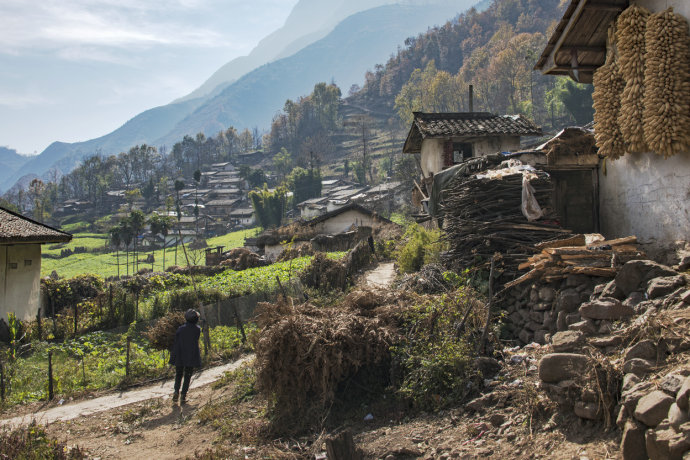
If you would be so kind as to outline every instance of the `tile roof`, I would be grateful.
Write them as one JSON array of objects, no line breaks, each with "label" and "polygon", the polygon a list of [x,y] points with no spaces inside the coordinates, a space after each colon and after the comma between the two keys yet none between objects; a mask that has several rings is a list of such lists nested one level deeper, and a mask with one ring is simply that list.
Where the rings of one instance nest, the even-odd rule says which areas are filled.
[{"label": "tile roof", "polygon": [[434,113],[414,112],[414,119],[403,149],[403,153],[420,153],[422,140],[428,138],[451,137],[482,137],[511,135],[518,136],[541,135],[542,131],[529,119],[520,115],[497,115],[486,112]]},{"label": "tile roof", "polygon": [[0,243],[42,243],[67,242],[72,239],[72,235],[58,230],[25,217],[4,208],[0,208]]}]

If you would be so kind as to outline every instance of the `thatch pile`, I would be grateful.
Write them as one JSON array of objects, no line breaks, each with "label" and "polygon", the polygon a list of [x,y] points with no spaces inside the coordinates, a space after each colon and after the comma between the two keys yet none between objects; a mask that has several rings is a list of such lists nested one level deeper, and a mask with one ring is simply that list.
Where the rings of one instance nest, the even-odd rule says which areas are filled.
[{"label": "thatch pile", "polygon": [[300,279],[303,284],[309,287],[317,289],[333,289],[344,290],[347,285],[347,268],[342,262],[328,258],[325,253],[317,253],[313,259],[311,264],[300,274]]},{"label": "thatch pile", "polygon": [[[272,401],[277,429],[292,429],[310,419],[309,415],[321,413],[333,401],[340,383],[353,376],[362,368],[384,363],[390,358],[389,349],[396,339],[396,330],[380,319],[362,316],[345,307],[320,309],[309,304],[295,306],[283,301],[276,304],[258,304],[257,322],[261,328],[256,344],[257,389]],[[376,302],[367,301],[367,307],[372,307]]]},{"label": "thatch pile", "polygon": [[276,261],[278,262],[291,260],[297,258],[313,255],[314,251],[311,244],[307,243],[300,243],[290,247],[286,248],[281,252]]},{"label": "thatch pile", "polygon": [[152,348],[158,350],[170,350],[173,346],[177,329],[186,322],[185,321],[183,313],[179,311],[173,311],[160,318],[157,322],[150,327],[144,334],[148,339]]},{"label": "thatch pile", "polygon": [[223,268],[229,268],[238,271],[266,265],[266,261],[257,254],[244,247],[236,248],[229,250],[223,254],[223,259],[220,264]]}]

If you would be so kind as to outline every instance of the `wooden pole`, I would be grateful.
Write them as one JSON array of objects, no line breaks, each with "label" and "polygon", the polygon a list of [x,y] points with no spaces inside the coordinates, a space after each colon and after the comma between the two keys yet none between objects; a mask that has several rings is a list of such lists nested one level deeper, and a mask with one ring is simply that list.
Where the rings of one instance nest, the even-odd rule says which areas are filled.
[{"label": "wooden pole", "polygon": [[280,280],[278,275],[276,275],[276,279],[283,296],[283,297],[287,302],[287,297],[286,292]]},{"label": "wooden pole", "polygon": [[41,313],[41,309],[40,306],[37,312],[37,329],[38,341],[40,342],[42,339],[42,330]]},{"label": "wooden pole", "polygon": [[238,313],[237,306],[233,303],[232,305],[234,314],[236,321],[236,327],[240,330],[242,338],[242,344],[246,343],[246,338],[245,331],[243,327],[243,324],[240,317]]},{"label": "wooden pole", "polygon": [[52,350],[48,352],[48,397],[49,401],[53,400],[54,395],[53,388],[53,377],[52,356]]},{"label": "wooden pole", "polygon": [[126,350],[126,377],[129,377],[130,371],[130,357],[131,337],[127,335]]}]

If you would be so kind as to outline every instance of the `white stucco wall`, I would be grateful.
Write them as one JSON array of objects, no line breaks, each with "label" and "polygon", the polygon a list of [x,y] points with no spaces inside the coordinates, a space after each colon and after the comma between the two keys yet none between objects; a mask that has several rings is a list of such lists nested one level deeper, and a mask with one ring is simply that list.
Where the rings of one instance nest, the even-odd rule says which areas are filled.
[{"label": "white stucco wall", "polygon": [[319,233],[328,234],[334,234],[346,232],[354,225],[358,227],[361,226],[374,227],[374,219],[368,215],[356,210],[349,210],[316,225],[315,228]]},{"label": "white stucco wall", "polygon": [[[677,241],[688,241],[690,237],[690,153],[686,152],[667,159],[653,153],[628,154],[615,161],[606,160],[605,173],[603,164],[599,169],[600,197],[600,221],[603,234],[607,237],[617,237],[636,235],[641,242],[646,245],[648,252],[662,253]],[[690,18],[690,0],[634,0],[630,2],[642,6],[655,13],[672,6],[675,12]]]},{"label": "white stucco wall", "polygon": [[[504,136],[502,137],[488,137],[470,140],[459,138],[453,138],[451,142],[468,142],[473,144],[473,157],[477,157],[504,151],[517,151],[520,147],[520,136]],[[423,172],[426,178],[431,173],[436,173],[442,170],[444,166],[443,157],[445,139],[434,138],[423,140],[421,151],[421,163]]]},{"label": "white stucco wall", "polygon": [[[41,248],[39,244],[21,244],[19,245],[0,245],[0,317],[7,322],[8,312],[14,312],[19,320],[34,319],[39,307],[40,291]],[[11,268],[12,264],[16,264],[16,268]]]},{"label": "white stucco wall", "polygon": [[266,245],[264,248],[264,254],[266,258],[274,262],[281,253],[282,253],[286,246],[282,244],[277,244],[275,245]]}]

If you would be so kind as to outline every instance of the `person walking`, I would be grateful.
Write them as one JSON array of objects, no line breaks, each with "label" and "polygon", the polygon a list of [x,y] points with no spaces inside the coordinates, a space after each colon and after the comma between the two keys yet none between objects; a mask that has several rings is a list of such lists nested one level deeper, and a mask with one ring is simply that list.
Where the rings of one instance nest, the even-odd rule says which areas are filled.
[{"label": "person walking", "polygon": [[[184,314],[186,323],[179,327],[176,333],[173,347],[171,352],[169,364],[176,366],[176,372],[173,397],[172,398],[173,402],[180,400],[181,405],[186,404],[186,397],[189,387],[191,378],[194,368],[201,367],[201,356],[199,346],[199,340],[201,329],[197,324],[200,316],[198,312],[194,309],[190,309]],[[180,397],[180,388],[181,390],[181,400]]]}]

